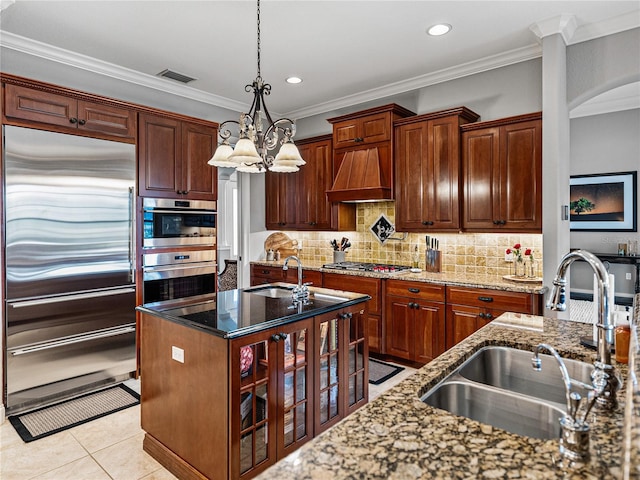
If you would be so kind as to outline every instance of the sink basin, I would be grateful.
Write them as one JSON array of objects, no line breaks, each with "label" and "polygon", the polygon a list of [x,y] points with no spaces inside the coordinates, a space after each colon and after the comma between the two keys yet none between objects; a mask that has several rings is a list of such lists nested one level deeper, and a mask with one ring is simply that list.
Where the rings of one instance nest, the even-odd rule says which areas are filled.
[{"label": "sink basin", "polygon": [[[541,354],[542,366],[542,371],[535,371],[531,364],[532,352],[513,348],[492,346],[482,348],[464,363],[458,370],[460,376],[473,381],[564,405],[566,405],[565,388],[557,361],[551,355]],[[570,359],[563,359],[570,377],[587,385],[591,385],[592,364]],[[574,384],[573,390],[579,392],[583,397],[588,393]]]},{"label": "sink basin", "polygon": [[529,397],[468,382],[452,381],[446,381],[430,391],[422,400],[426,404],[517,434],[540,439],[557,439],[560,435],[559,419],[563,416],[562,410]]},{"label": "sink basin", "polygon": [[347,301],[350,298],[335,295],[331,295],[322,293],[315,292],[311,294],[313,298],[324,301],[338,303]]},{"label": "sink basin", "polygon": [[265,286],[251,289],[245,290],[246,293],[250,293],[256,295],[263,296],[271,298],[292,298],[292,287],[274,286]]}]

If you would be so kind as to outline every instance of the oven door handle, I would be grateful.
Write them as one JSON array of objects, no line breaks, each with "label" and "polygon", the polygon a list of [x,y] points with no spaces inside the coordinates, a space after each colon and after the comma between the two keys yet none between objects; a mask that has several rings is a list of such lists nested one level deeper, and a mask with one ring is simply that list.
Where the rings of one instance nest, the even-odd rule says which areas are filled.
[{"label": "oven door handle", "polygon": [[184,214],[192,214],[203,215],[201,214],[210,215],[217,215],[217,211],[205,210],[197,210],[179,209],[173,210],[151,209],[145,209],[144,212],[154,213],[169,214],[177,214],[175,213]]},{"label": "oven door handle", "polygon": [[203,262],[199,263],[192,263],[173,265],[149,266],[143,267],[143,273],[153,272],[157,272],[176,271],[192,269],[203,269],[201,268],[210,269],[215,272],[216,264],[212,262]]}]

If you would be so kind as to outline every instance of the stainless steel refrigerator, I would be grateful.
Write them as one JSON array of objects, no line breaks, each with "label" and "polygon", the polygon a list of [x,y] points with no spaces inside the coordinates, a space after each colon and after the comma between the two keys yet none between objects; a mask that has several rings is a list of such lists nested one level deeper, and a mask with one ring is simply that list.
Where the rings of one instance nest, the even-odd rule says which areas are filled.
[{"label": "stainless steel refrigerator", "polygon": [[10,414],[128,377],[135,369],[135,269],[134,214],[136,158],[134,145],[5,125],[4,130],[3,180],[5,184],[5,233],[6,237],[4,283],[5,291],[6,407]]}]

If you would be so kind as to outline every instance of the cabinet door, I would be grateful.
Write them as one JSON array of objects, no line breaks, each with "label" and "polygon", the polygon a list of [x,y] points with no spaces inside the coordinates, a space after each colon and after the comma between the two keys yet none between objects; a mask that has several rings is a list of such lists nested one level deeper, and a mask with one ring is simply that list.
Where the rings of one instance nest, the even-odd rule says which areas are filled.
[{"label": "cabinet door", "polygon": [[403,125],[396,128],[395,160],[396,222],[396,228],[400,231],[414,231],[426,229],[426,214],[428,210],[427,203],[429,195],[428,158],[428,129],[427,122],[421,122],[413,124]]},{"label": "cabinet door", "polygon": [[445,309],[444,304],[438,303],[431,303],[421,302],[417,308],[414,308],[415,329],[415,346],[413,360],[423,363],[427,363],[445,351]]},{"label": "cabinet door", "polygon": [[286,273],[288,272],[283,271],[281,267],[274,267],[255,265],[251,265],[251,286],[286,281]]},{"label": "cabinet door", "polygon": [[312,339],[313,323],[312,318],[277,328],[281,339],[278,343],[278,400],[278,458],[282,458],[313,437],[314,401],[312,375],[313,369],[313,344]]},{"label": "cabinet door", "polygon": [[364,360],[368,358],[367,321],[366,309],[359,309],[355,308],[343,314],[344,324],[344,329],[347,342],[346,350],[348,354],[348,358],[344,365],[348,368],[345,374],[348,384],[346,399],[346,415],[354,411],[361,406],[367,403],[368,399],[368,363]]},{"label": "cabinet door", "polygon": [[300,172],[288,173],[267,172],[265,182],[265,222],[267,230],[295,229],[297,225],[297,201],[299,178]]},{"label": "cabinet door", "polygon": [[458,230],[460,225],[459,186],[460,178],[459,174],[460,164],[458,117],[447,117],[430,121],[428,125],[428,167],[426,173],[428,179],[425,218],[430,228],[444,230]]},{"label": "cabinet door", "polygon": [[414,328],[413,315],[414,314],[413,303],[408,299],[404,297],[398,297],[387,295],[386,300],[386,330],[385,334],[386,346],[386,353],[401,358],[411,360],[412,359],[414,335],[413,328]]},{"label": "cabinet door", "polygon": [[446,316],[446,348],[449,349],[477,330],[477,320],[480,313],[480,309],[476,307],[465,306],[461,305],[448,305]]},{"label": "cabinet door", "polygon": [[339,340],[344,326],[336,311],[315,317],[315,335],[317,339],[315,347],[317,354],[315,386],[316,396],[316,410],[315,431],[316,435],[338,422],[344,415],[344,402],[341,388],[343,371],[341,346]]},{"label": "cabinet door", "polygon": [[230,449],[230,478],[252,477],[275,462],[277,458],[277,419],[278,343],[272,337],[280,332],[273,329],[230,341],[230,375],[231,393],[230,414],[231,418]]},{"label": "cabinet door", "polygon": [[501,169],[500,174],[500,219],[505,221],[505,229],[512,230],[541,231],[542,225],[541,211],[542,193],[541,152],[542,144],[541,121],[531,121],[518,123],[501,127],[500,142]]},{"label": "cabinet door", "polygon": [[9,118],[14,118],[67,127],[74,127],[75,125],[71,119],[77,120],[77,100],[64,96],[23,87],[10,84],[5,84],[5,115]]},{"label": "cabinet door", "polygon": [[135,138],[136,126],[136,113],[135,111],[122,108],[79,100],[77,104],[77,109],[78,129],[93,132],[98,132],[125,138]]},{"label": "cabinet door", "polygon": [[303,144],[298,147],[301,155],[307,164],[300,167],[298,191],[298,215],[297,220],[298,228],[302,229],[325,230],[331,229],[331,205],[328,201],[325,192],[332,187],[332,144],[331,139],[307,144]]},{"label": "cabinet door", "polygon": [[180,163],[181,149],[181,126],[179,121],[173,119],[150,115],[140,114],[139,143],[139,195],[172,198],[179,196],[178,192],[182,190],[181,183],[181,176],[182,172]]},{"label": "cabinet door", "polygon": [[500,128],[488,128],[463,133],[463,177],[464,189],[463,212],[463,228],[472,229],[490,230],[495,228],[494,220],[500,220],[500,207],[499,203],[500,187],[499,129]]},{"label": "cabinet door", "polygon": [[197,200],[217,200],[217,168],[212,167],[207,163],[212,156],[216,147],[217,129],[203,125],[188,123],[182,123],[182,130],[181,180],[181,189],[186,198]]}]

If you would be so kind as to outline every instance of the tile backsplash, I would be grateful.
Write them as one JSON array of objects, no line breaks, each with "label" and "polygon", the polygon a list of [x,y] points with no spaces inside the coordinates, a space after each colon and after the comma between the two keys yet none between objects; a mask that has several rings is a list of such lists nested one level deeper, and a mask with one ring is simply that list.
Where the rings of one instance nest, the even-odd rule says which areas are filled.
[{"label": "tile backsplash", "polygon": [[[335,238],[339,244],[341,237],[347,237],[352,245],[346,252],[346,261],[373,262],[394,264],[411,265],[413,252],[417,245],[420,255],[420,266],[424,269],[425,253],[425,234],[408,234],[396,233],[382,245],[369,229],[382,213],[394,224],[395,220],[394,202],[359,204],[357,208],[357,224],[355,232],[286,232],[290,238],[302,241],[301,260],[314,264],[333,263],[333,250],[329,242]],[[438,238],[442,254],[442,272],[459,273],[505,275],[511,273],[511,263],[505,262],[505,250],[520,242],[523,249],[532,248],[537,266],[539,276],[542,272],[542,234],[461,233],[435,233],[431,236]]]}]

